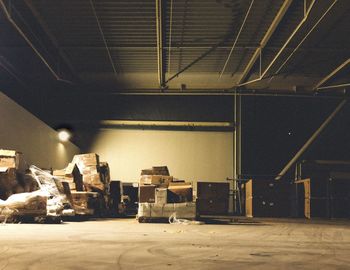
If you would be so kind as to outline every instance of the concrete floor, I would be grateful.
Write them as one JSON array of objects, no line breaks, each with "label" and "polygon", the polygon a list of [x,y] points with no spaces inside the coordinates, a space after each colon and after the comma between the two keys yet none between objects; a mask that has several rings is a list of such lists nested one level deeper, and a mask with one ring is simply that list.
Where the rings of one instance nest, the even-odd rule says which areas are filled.
[{"label": "concrete floor", "polygon": [[7,224],[0,226],[0,269],[153,269],[305,269],[350,269],[350,221],[341,221],[317,222],[290,220],[261,220],[257,223],[244,224],[240,223],[228,225],[189,225],[151,224],[138,224],[134,219],[114,219],[108,220],[77,222],[68,222],[61,224]]}]

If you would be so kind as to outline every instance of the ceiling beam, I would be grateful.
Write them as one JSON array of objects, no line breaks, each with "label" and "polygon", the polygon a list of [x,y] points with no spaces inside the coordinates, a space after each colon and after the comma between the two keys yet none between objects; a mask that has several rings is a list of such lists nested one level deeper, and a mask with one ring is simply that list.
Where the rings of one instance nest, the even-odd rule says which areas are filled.
[{"label": "ceiling beam", "polygon": [[272,22],[262,40],[260,43],[260,47],[256,49],[253,55],[249,61],[238,81],[237,85],[241,84],[246,78],[249,74],[255,63],[259,57],[260,55],[261,50],[265,47],[268,42],[279,24],[286,13],[293,0],[285,0],[283,4]]},{"label": "ceiling beam", "polygon": [[164,53],[164,49],[162,48],[166,48],[165,44],[165,29],[164,24],[163,11],[165,10],[163,4],[163,0],[156,0],[156,23],[157,45],[157,53],[158,75],[158,83],[160,88],[162,89],[166,87],[165,78],[165,68]]},{"label": "ceiling beam", "polygon": [[321,86],[334,76],[337,73],[345,67],[350,63],[350,58],[348,58],[348,59],[336,68],[330,73],[326,76],[314,86],[313,90],[316,91],[319,89],[328,88],[336,88],[334,87],[321,87]]},{"label": "ceiling beam", "polygon": [[75,69],[66,55],[62,50],[60,47],[58,42],[54,35],[50,31],[48,26],[45,22],[40,15],[40,14],[35,7],[32,0],[24,0],[25,3],[31,12],[34,17],[35,17],[37,21],[48,37],[51,42],[55,47],[57,50],[59,55],[70,70],[74,78],[80,80],[79,77],[76,72]]},{"label": "ceiling beam", "polygon": [[109,48],[107,42],[106,38],[101,25],[100,20],[97,14],[93,0],[90,0],[90,3],[93,14],[96,20],[97,25],[103,41],[107,52],[108,57],[110,61],[112,68],[114,72],[114,74],[117,74],[117,69],[116,67],[113,59]]},{"label": "ceiling beam", "polygon": [[68,83],[72,83],[72,82],[61,78],[59,74],[57,72],[49,63],[45,58],[34,45],[31,41],[27,36],[12,18],[9,10],[4,2],[4,0],[0,0],[0,7],[3,11],[5,16],[9,22],[15,29],[18,33],[25,41],[28,45],[40,59],[57,81],[60,81]]},{"label": "ceiling beam", "polygon": [[275,180],[280,180],[288,171],[302,155],[310,146],[319,136],[319,135],[328,125],[335,117],[338,113],[344,106],[347,102],[346,98],[345,100],[344,98],[338,105],[335,109],[325,120],[321,125],[312,135],[300,149],[294,156],[286,165],[276,177]]}]

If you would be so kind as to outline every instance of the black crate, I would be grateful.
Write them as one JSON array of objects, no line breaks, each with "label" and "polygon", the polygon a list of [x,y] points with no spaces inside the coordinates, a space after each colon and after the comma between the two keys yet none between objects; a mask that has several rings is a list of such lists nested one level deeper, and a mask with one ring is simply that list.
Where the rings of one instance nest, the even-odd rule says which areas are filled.
[{"label": "black crate", "polygon": [[350,218],[350,199],[348,198],[334,198],[330,200],[330,207],[331,217],[334,218]]},{"label": "black crate", "polygon": [[197,199],[197,211],[199,215],[227,215],[228,213],[228,200],[218,199]]},{"label": "black crate", "polygon": [[252,211],[253,217],[289,217],[290,215],[290,202],[287,200],[277,200],[276,198],[271,200],[266,199],[262,198],[262,199],[253,198],[253,207]]},{"label": "black crate", "polygon": [[229,183],[208,182],[197,182],[197,197],[201,199],[217,199],[228,200],[229,194]]}]

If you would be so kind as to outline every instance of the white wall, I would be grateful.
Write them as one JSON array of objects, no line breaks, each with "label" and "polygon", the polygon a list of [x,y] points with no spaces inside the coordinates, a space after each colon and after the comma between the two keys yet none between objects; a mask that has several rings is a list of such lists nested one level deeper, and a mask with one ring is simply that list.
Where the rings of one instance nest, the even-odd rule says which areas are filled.
[{"label": "white wall", "polygon": [[58,140],[56,131],[51,128],[1,92],[0,93],[0,148],[16,150],[22,152],[27,162],[43,168],[64,168],[72,159],[73,155],[80,152],[79,148],[70,142],[60,143]]},{"label": "white wall", "polygon": [[229,132],[209,132],[175,131],[143,130],[111,129],[102,129],[96,137],[90,151],[100,154],[100,160],[108,162],[111,168],[111,177],[115,180],[121,180],[125,182],[135,182],[139,179],[141,169],[144,169],[159,165],[167,165],[170,171],[170,174],[177,178],[195,182],[201,180],[226,181],[226,177],[232,177],[233,157],[233,133]]}]

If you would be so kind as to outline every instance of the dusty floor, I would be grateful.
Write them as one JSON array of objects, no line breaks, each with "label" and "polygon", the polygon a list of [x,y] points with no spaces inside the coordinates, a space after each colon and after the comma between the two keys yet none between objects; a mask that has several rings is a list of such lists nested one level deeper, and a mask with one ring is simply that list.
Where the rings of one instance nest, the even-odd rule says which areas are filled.
[{"label": "dusty floor", "polygon": [[50,224],[12,224],[0,225],[0,269],[153,269],[305,269],[350,269],[350,222],[346,221],[313,222],[289,220],[259,220],[259,223],[249,224],[238,223],[230,225],[189,225],[151,224],[138,224],[134,219],[115,219],[108,220],[77,222],[68,222],[56,225]]}]

